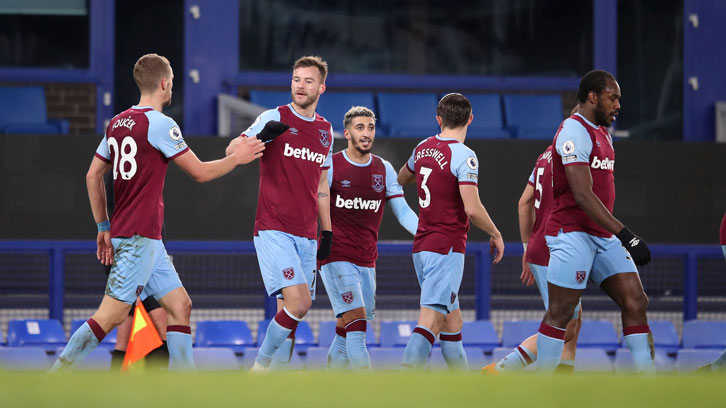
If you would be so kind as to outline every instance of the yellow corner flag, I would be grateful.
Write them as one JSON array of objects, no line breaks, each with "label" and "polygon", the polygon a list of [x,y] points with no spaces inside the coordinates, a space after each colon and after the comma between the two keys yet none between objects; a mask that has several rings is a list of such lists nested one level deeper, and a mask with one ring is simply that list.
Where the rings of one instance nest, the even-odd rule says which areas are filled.
[{"label": "yellow corner flag", "polygon": [[122,364],[121,371],[127,371],[130,365],[143,358],[151,351],[161,346],[162,342],[157,331],[139,298],[137,298],[133,320],[132,331],[128,343],[124,360]]}]

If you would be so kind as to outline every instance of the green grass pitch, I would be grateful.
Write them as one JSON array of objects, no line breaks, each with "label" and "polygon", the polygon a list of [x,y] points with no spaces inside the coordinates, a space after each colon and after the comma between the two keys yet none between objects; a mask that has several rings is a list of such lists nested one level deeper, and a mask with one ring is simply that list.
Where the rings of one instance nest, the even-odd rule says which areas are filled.
[{"label": "green grass pitch", "polygon": [[722,392],[726,386],[726,375],[662,375],[655,377],[643,377],[628,375],[598,375],[582,374],[547,376],[530,373],[502,376],[440,372],[404,372],[338,373],[308,371],[252,375],[242,372],[211,372],[183,374],[168,373],[158,374],[131,373],[127,375],[93,372],[70,372],[54,374],[8,372],[0,373],[0,407],[171,407],[336,407],[343,408],[422,407],[450,408],[469,407],[575,407],[579,408],[602,407],[695,407],[726,407]]}]

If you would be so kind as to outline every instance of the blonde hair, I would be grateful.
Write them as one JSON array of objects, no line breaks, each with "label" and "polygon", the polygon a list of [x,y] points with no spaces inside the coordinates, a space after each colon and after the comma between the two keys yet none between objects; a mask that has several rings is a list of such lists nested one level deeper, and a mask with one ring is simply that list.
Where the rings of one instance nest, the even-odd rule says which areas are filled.
[{"label": "blonde hair", "polygon": [[157,89],[159,83],[162,79],[170,76],[171,72],[171,68],[168,59],[155,53],[144,55],[138,59],[134,66],[133,75],[135,81],[141,93],[149,93]]},{"label": "blonde hair", "polygon": [[293,71],[300,67],[314,67],[318,68],[322,78],[321,83],[325,82],[328,72],[328,63],[318,56],[304,56],[295,61],[293,67]]}]

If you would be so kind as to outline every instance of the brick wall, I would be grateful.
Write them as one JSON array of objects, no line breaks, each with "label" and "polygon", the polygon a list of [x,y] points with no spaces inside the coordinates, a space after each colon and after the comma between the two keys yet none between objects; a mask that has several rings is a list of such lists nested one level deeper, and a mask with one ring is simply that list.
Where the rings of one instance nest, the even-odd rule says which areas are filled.
[{"label": "brick wall", "polygon": [[0,86],[44,86],[46,97],[47,114],[48,118],[57,119],[65,119],[70,122],[70,134],[83,134],[96,133],[95,125],[96,121],[96,88],[95,84],[89,83],[1,83]]}]

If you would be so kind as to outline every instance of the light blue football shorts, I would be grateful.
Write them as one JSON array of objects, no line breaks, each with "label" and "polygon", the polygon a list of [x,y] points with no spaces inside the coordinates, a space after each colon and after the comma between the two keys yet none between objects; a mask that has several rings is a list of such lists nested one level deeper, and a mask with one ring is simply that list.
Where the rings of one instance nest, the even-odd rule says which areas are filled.
[{"label": "light blue football shorts", "polygon": [[421,287],[420,305],[441,313],[445,315],[459,308],[458,292],[463,276],[465,254],[454,252],[452,248],[447,255],[428,251],[413,253],[413,261],[418,280]]},{"label": "light blue football shorts", "polygon": [[376,273],[375,268],[359,266],[350,262],[338,261],[321,266],[320,275],[336,317],[340,318],[345,312],[364,307],[366,311],[366,320],[373,320],[375,312]]},{"label": "light blue football shorts", "polygon": [[274,230],[258,231],[258,235],[254,236],[253,240],[264,285],[269,296],[277,295],[278,298],[282,298],[281,292],[283,288],[300,284],[309,285],[311,298],[315,300],[317,241],[283,232]]},{"label": "light blue football shorts", "polygon": [[588,278],[599,286],[604,280],[614,275],[621,273],[638,272],[636,267],[630,256],[616,237],[604,238],[591,235],[584,232],[576,231],[565,233],[561,229],[556,237],[550,236],[545,236],[550,252],[550,259],[547,271],[547,281],[558,286],[573,289],[585,289]]},{"label": "light blue football shorts", "polygon": [[[533,274],[535,281],[540,293],[544,303],[545,310],[547,310],[549,302],[548,290],[547,281],[547,273],[548,267],[536,264],[528,263],[529,266]],[[579,301],[574,313],[573,319],[577,319],[579,313],[580,305]]]},{"label": "light blue football shorts", "polygon": [[114,249],[114,262],[111,268],[107,283],[105,294],[115,299],[133,305],[138,295],[142,300],[151,295],[158,300],[173,290],[182,286],[180,279],[170,259],[161,240],[152,239],[137,235],[130,238],[112,238],[112,245]]}]

